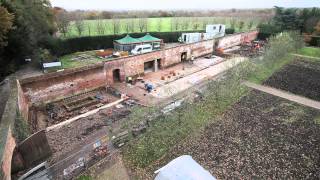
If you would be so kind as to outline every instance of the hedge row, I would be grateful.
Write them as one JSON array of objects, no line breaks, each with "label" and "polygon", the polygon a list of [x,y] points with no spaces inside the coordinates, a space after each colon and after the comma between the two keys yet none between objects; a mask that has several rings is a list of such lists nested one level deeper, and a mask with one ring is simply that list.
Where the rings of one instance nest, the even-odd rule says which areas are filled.
[{"label": "hedge row", "polygon": [[[121,35],[117,35],[95,36],[91,36],[74,38],[66,39],[57,39],[57,38],[49,40],[47,44],[46,43],[46,48],[50,50],[53,55],[60,56],[80,51],[85,51],[99,49],[104,49],[113,48],[113,41],[117,39],[123,38],[127,34],[123,34]],[[165,43],[177,42],[182,33],[187,32],[187,33],[192,32],[196,32],[194,31],[185,31],[183,32],[150,32],[151,35],[158,38],[163,39]],[[141,37],[145,35],[145,33],[132,33],[131,36],[136,38]]]},{"label": "hedge row", "polygon": [[311,46],[315,46],[320,47],[320,37],[318,36],[314,37],[313,36],[309,44]]}]

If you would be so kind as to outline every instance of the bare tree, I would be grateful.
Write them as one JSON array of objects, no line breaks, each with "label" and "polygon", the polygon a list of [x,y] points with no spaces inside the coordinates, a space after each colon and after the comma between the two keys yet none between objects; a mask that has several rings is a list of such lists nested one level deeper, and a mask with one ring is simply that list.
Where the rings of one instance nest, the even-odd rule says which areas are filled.
[{"label": "bare tree", "polygon": [[239,21],[238,28],[239,26],[239,31],[243,31],[241,30],[243,29],[245,24],[244,21]]},{"label": "bare tree", "polygon": [[129,21],[129,28],[130,32],[135,32],[135,25],[134,20],[132,17]]},{"label": "bare tree", "polygon": [[118,34],[120,31],[120,19],[116,18],[113,18],[112,21],[112,29],[114,34]]},{"label": "bare tree", "polygon": [[171,20],[171,30],[174,31],[178,31],[179,30],[180,22],[179,24],[179,19],[177,17],[173,17]]},{"label": "bare tree", "polygon": [[87,27],[89,36],[91,36],[91,24],[89,23],[87,23]]},{"label": "bare tree", "polygon": [[181,29],[184,30],[188,30],[189,29],[189,25],[190,19],[188,18],[183,18],[182,20]]},{"label": "bare tree", "polygon": [[252,19],[248,24],[248,29],[251,30],[253,26],[254,23]]},{"label": "bare tree", "polygon": [[70,27],[70,23],[71,21],[69,16],[67,12],[61,12],[57,14],[57,25],[58,29],[64,36],[65,37],[68,32]]},{"label": "bare tree", "polygon": [[162,28],[162,18],[158,18],[157,27],[157,31],[160,32],[161,32]]},{"label": "bare tree", "polygon": [[232,29],[235,29],[236,21],[233,17],[230,21],[230,25]]},{"label": "bare tree", "polygon": [[206,29],[206,27],[209,23],[209,19],[205,17],[202,22],[202,29]]},{"label": "bare tree", "polygon": [[197,18],[193,18],[193,30],[197,30],[200,26],[199,19]]},{"label": "bare tree", "polygon": [[126,32],[126,33],[133,32],[134,32],[134,23],[133,19],[129,19],[125,20],[125,21],[124,25],[123,25]]},{"label": "bare tree", "polygon": [[81,36],[85,29],[85,26],[84,21],[81,15],[78,15],[76,18],[75,22],[75,26],[77,31],[79,35],[80,36]]},{"label": "bare tree", "polygon": [[129,20],[125,20],[125,22],[123,24],[124,28],[127,34],[128,33],[130,32],[130,29]]},{"label": "bare tree", "polygon": [[139,18],[138,23],[139,31],[141,32],[149,30],[148,29],[147,25],[148,27],[148,22],[147,18]]},{"label": "bare tree", "polygon": [[96,30],[99,35],[104,35],[105,31],[105,28],[103,24],[103,20],[99,19],[98,18],[96,25]]}]

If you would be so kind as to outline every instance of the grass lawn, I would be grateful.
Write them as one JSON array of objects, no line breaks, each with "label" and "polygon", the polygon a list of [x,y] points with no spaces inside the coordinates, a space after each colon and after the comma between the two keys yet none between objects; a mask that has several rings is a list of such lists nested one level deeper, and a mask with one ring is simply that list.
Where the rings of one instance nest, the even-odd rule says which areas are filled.
[{"label": "grass lawn", "polygon": [[[176,31],[199,30],[205,30],[205,24],[224,24],[228,27],[231,27],[233,23],[236,31],[240,31],[239,26],[239,22],[242,21],[245,23],[241,31],[246,31],[252,29],[256,27],[260,21],[259,19],[241,18],[233,19],[235,18],[219,17],[178,17],[175,19],[171,17],[165,17],[161,18],[147,18],[148,25],[147,32],[167,32]],[[81,36],[86,36],[109,35],[114,34],[113,29],[113,19],[105,19],[103,20],[84,20],[84,31]],[[120,30],[118,34],[130,33],[135,32],[140,32],[138,24],[139,24],[139,18],[131,18],[129,19],[120,19]],[[69,32],[67,33],[66,38],[78,37],[79,36],[74,22],[72,22],[70,28]],[[97,30],[97,25],[99,21],[101,22],[103,29],[99,34]],[[132,24],[133,26],[132,30],[126,31],[126,24]],[[171,25],[178,23],[178,27],[176,30],[175,25]],[[198,24],[195,29],[194,24]],[[252,22],[252,27],[249,26]]]},{"label": "grass lawn", "polygon": [[[59,60],[61,61],[62,65],[62,69],[66,69],[73,68],[81,67],[94,64],[98,62],[104,61],[107,59],[101,59],[95,56],[95,51],[88,51],[84,52],[79,52],[68,55],[62,56]],[[88,60],[74,60],[74,58],[76,58],[80,55],[85,55],[83,54],[87,55],[91,55],[91,57],[93,57]]]},{"label": "grass lawn", "polygon": [[287,55],[287,56],[272,64],[265,65],[255,65],[256,67],[256,72],[255,72],[250,76],[248,80],[254,83],[262,84],[264,80],[265,80],[272,76],[273,73],[279,70],[285,65],[293,61],[294,59],[292,55]]},{"label": "grass lawn", "polygon": [[299,54],[307,56],[317,57],[320,58],[320,48],[312,47],[305,47],[301,49],[298,51],[298,55]]}]

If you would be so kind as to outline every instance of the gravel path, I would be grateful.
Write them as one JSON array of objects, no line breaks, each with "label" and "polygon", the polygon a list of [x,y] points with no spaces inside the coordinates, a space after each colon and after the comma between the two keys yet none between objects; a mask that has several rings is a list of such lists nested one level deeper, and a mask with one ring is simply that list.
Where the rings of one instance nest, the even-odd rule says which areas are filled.
[{"label": "gravel path", "polygon": [[265,86],[260,85],[249,82],[245,82],[244,84],[248,87],[264,92],[269,94],[283,98],[293,102],[295,102],[306,106],[320,110],[320,102],[316,101],[300,96],[284,91],[277,89],[271,87]]}]

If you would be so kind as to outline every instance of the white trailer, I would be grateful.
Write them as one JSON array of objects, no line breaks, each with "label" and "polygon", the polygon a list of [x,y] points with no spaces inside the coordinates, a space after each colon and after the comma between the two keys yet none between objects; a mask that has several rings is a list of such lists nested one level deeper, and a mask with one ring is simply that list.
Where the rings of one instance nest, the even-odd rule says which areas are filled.
[{"label": "white trailer", "polygon": [[179,39],[180,42],[186,43],[190,43],[199,42],[199,41],[212,39],[222,37],[225,35],[225,25],[220,24],[216,24],[214,25],[207,25],[206,28],[206,33],[182,33],[182,35]]}]

